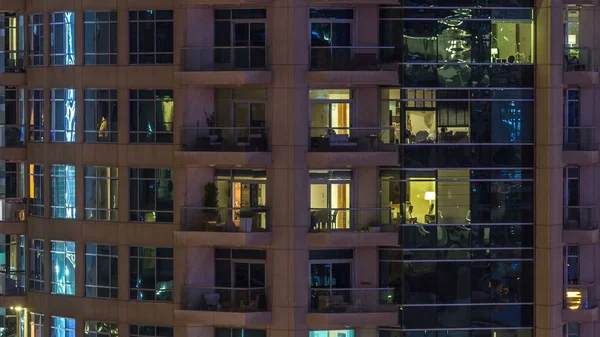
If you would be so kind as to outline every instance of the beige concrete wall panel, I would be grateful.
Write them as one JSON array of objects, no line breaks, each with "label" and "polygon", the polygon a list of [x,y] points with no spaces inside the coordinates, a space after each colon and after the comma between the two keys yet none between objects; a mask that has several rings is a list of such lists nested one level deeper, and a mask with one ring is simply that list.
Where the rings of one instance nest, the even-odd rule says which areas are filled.
[{"label": "beige concrete wall panel", "polygon": [[28,238],[33,239],[33,238],[38,239],[43,239],[44,237],[44,218],[36,217],[28,217],[27,220],[27,234]]},{"label": "beige concrete wall panel", "polygon": [[378,25],[372,23],[378,22],[379,17],[378,6],[375,4],[356,4],[355,15],[356,20],[355,26],[356,40],[356,46],[366,46],[370,47],[379,45],[378,29]]},{"label": "beige concrete wall panel", "polygon": [[535,229],[535,242],[539,242],[538,247],[541,248],[558,248],[562,247],[563,243],[562,236],[563,231],[562,220],[560,224],[548,225],[542,225],[538,222]]},{"label": "beige concrete wall panel", "polygon": [[[36,13],[43,12],[44,8],[44,1],[42,0],[24,0],[26,4],[26,8],[28,13]],[[3,0],[6,1],[13,1],[11,0]]]},{"label": "beige concrete wall panel", "polygon": [[130,324],[165,326],[173,326],[174,324],[173,315],[175,307],[172,303],[141,301],[119,301],[119,322],[126,322]]},{"label": "beige concrete wall panel", "polygon": [[[102,166],[117,167],[119,163],[118,158],[118,147],[123,145],[108,144],[96,143],[81,143],[82,151],[82,161],[85,166]],[[124,145],[125,147],[128,145]]]},{"label": "beige concrete wall panel", "polygon": [[119,67],[115,66],[86,66],[81,68],[81,84],[83,88],[106,88],[113,89],[118,87],[118,79]]},{"label": "beige concrete wall panel", "polygon": [[2,73],[4,74],[0,74],[0,85],[3,86],[22,86],[26,85],[27,81],[27,76],[23,73]]},{"label": "beige concrete wall panel", "polygon": [[271,152],[196,152],[176,151],[174,154],[174,162],[176,166],[187,167],[191,168],[196,167],[216,166],[217,167],[230,167],[240,165],[246,167],[265,168],[272,164],[273,161]]},{"label": "beige concrete wall panel", "polygon": [[174,9],[174,0],[119,0],[119,5],[121,9],[122,4],[128,9],[134,10],[155,9],[153,10],[164,9]]},{"label": "beige concrete wall panel", "polygon": [[26,0],[0,0],[0,11],[5,12],[20,12],[25,11],[26,7]]},{"label": "beige concrete wall panel", "polygon": [[173,247],[173,232],[178,229],[179,225],[158,223],[140,223],[133,222],[129,223],[119,223],[119,244],[124,245],[137,246]]},{"label": "beige concrete wall panel", "polygon": [[0,222],[0,233],[5,234],[26,234],[27,232],[27,224],[25,221],[17,222],[7,221],[5,222]]},{"label": "beige concrete wall panel", "polygon": [[[563,186],[563,181],[562,177],[563,171],[561,167],[550,169],[545,169],[537,168],[535,174],[535,185],[536,207],[535,220],[537,224],[554,225],[562,225],[563,221],[563,202],[562,198],[556,198],[556,194],[562,196]],[[536,246],[541,243],[536,242]]]},{"label": "beige concrete wall panel", "polygon": [[81,81],[82,67],[78,66],[61,66],[59,67],[49,67],[45,69],[46,73],[46,86],[50,88],[81,88]]},{"label": "beige concrete wall panel", "polygon": [[119,68],[118,88],[139,89],[171,89],[175,88],[174,73],[175,67],[171,65],[136,66],[122,67]]},{"label": "beige concrete wall panel", "polygon": [[203,71],[189,72],[177,71],[174,73],[175,81],[178,85],[201,86],[230,86],[253,85],[262,85],[272,83],[273,79],[273,75],[272,71]]},{"label": "beige concrete wall panel", "polygon": [[563,241],[566,244],[580,245],[587,244],[594,244],[600,241],[600,229],[595,229],[593,230],[564,230],[562,235]]},{"label": "beige concrete wall panel", "polygon": [[81,0],[43,0],[44,6],[44,11],[47,12],[70,11],[81,11]]},{"label": "beige concrete wall panel", "polygon": [[[49,165],[56,164],[76,165],[81,162],[82,154],[82,148],[81,144],[69,143],[28,143],[27,148],[27,157],[29,163],[36,163]],[[49,167],[45,168],[49,171]]]},{"label": "beige concrete wall panel", "polygon": [[68,241],[81,242],[83,227],[83,223],[80,221],[61,219],[50,218],[46,218],[44,221],[44,234],[46,239],[51,240],[57,240]]},{"label": "beige concrete wall panel", "polygon": [[118,222],[108,221],[84,221],[82,224],[82,230],[81,241],[88,243],[100,243],[114,245],[119,245],[119,229],[127,225]]},{"label": "beige concrete wall panel", "polygon": [[109,300],[89,298],[82,298],[80,303],[81,303],[80,309],[81,311],[80,315],[83,319],[88,320],[102,321],[111,322],[120,322],[119,307],[119,302],[116,300]]},{"label": "beige concrete wall panel", "polygon": [[568,310],[566,309],[562,311],[562,321],[570,323],[591,323],[597,321],[600,317],[600,308],[596,306],[596,307],[588,309],[580,310]]},{"label": "beige concrete wall panel", "polygon": [[115,11],[119,8],[118,7],[119,0],[81,0],[82,8],[84,11],[107,10]]},{"label": "beige concrete wall panel", "polygon": [[[35,88],[46,88],[46,78],[47,68],[43,67],[28,67],[26,73],[27,79],[26,79],[28,87],[32,89]],[[49,95],[49,91],[48,93],[45,95]]]},{"label": "beige concrete wall panel", "polygon": [[25,148],[1,148],[0,151],[0,160],[14,160],[23,161],[27,159],[27,149]]},{"label": "beige concrete wall panel", "polygon": [[[535,253],[535,296],[534,298],[536,305],[545,306],[555,306],[562,310],[563,298],[563,247],[551,248],[553,249],[536,248]],[[550,316],[545,319],[553,319]]]},{"label": "beige concrete wall panel", "polygon": [[174,145],[152,145],[148,144],[140,145],[131,144],[126,146],[120,145],[118,147],[118,160],[119,166],[146,168],[169,168],[173,167],[174,157]]},{"label": "beige concrete wall panel", "polygon": [[399,83],[397,71],[310,71],[306,73],[306,82],[311,85],[327,85],[345,87],[351,87],[363,85],[396,85]]}]

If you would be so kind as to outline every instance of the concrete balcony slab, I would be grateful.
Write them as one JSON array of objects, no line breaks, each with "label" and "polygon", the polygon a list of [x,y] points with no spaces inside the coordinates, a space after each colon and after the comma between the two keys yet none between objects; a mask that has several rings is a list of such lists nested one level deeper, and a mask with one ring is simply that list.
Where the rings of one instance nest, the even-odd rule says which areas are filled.
[{"label": "concrete balcony slab", "polygon": [[309,248],[338,247],[366,247],[389,246],[398,246],[398,234],[395,232],[383,232],[375,233],[371,232],[339,231],[334,231],[332,232],[323,232],[307,233],[307,244]]},{"label": "concrete balcony slab", "polygon": [[260,325],[264,325],[271,324],[271,312],[234,312],[212,311],[180,310],[174,310],[175,324],[192,325],[198,325],[198,324],[214,326],[237,326]]},{"label": "concrete balcony slab", "polygon": [[306,80],[309,85],[321,84],[338,85],[349,87],[364,85],[398,85],[399,81],[397,71],[381,70],[383,71],[307,71]]},{"label": "concrete balcony slab", "polygon": [[600,229],[593,229],[591,230],[563,230],[563,242],[567,244],[580,244],[580,245],[597,243],[600,238]]},{"label": "concrete balcony slab", "polygon": [[563,309],[562,314],[562,318],[564,322],[569,323],[588,323],[597,321],[600,317],[600,310],[596,305],[596,307],[589,309],[571,310],[567,309]]},{"label": "concrete balcony slab", "polygon": [[257,247],[255,246],[265,247],[271,244],[272,238],[272,232],[210,232],[204,231],[200,232],[186,231],[176,231],[174,235],[175,246],[197,247],[204,246],[235,247]]},{"label": "concrete balcony slab", "polygon": [[175,78],[176,82],[182,85],[195,86],[230,86],[271,84],[273,78],[272,71],[266,70],[264,71],[183,71],[175,72]]}]

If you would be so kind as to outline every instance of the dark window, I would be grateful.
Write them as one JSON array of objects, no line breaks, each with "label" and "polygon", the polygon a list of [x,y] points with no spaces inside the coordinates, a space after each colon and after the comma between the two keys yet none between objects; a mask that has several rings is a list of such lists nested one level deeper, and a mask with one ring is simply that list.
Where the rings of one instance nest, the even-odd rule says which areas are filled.
[{"label": "dark window", "polygon": [[145,10],[143,11],[129,11],[129,34],[130,56],[130,64],[173,64],[173,10]]},{"label": "dark window", "polygon": [[40,141],[40,142],[44,140],[44,116],[43,112],[44,100],[44,89],[29,89],[29,108],[30,112],[29,123],[29,141]]},{"label": "dark window", "polygon": [[134,325],[130,325],[129,336],[134,337],[173,337],[173,327],[150,326]]},{"label": "dark window", "polygon": [[174,101],[173,90],[162,89],[164,90],[130,90],[130,95],[129,99],[130,107],[130,143],[173,143]]},{"label": "dark window", "polygon": [[101,142],[116,143],[118,139],[117,102],[117,89],[86,89],[84,93],[85,127],[84,142]]},{"label": "dark window", "polygon": [[41,239],[31,239],[29,249],[29,290],[44,292],[44,241]]},{"label": "dark window", "polygon": [[44,37],[44,14],[38,13],[29,15],[29,42],[28,40],[29,48],[29,62],[28,66],[43,66],[44,49],[44,45],[43,41]]},{"label": "dark window", "polygon": [[110,298],[114,299],[118,298],[118,247],[114,246],[97,244],[86,244],[86,270],[85,293],[85,297],[106,298]]},{"label": "dark window", "polygon": [[173,301],[173,248],[141,247],[130,247],[130,299],[145,301]]},{"label": "dark window", "polygon": [[215,337],[267,337],[266,330],[245,329],[241,328],[226,328],[216,327],[215,330]]},{"label": "dark window", "polygon": [[84,40],[85,49],[84,53],[86,65],[113,65],[117,64],[117,12],[99,11],[95,12],[84,12],[84,30],[85,42]]},{"label": "dark window", "polygon": [[130,168],[130,221],[153,222],[173,222],[173,187],[171,169]]}]

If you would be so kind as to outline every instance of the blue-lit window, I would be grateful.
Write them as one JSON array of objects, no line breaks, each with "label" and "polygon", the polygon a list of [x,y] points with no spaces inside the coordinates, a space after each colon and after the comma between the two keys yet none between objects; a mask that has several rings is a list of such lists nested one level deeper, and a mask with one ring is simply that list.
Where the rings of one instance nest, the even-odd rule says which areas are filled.
[{"label": "blue-lit window", "polygon": [[161,89],[157,90],[130,90],[130,143],[173,143],[174,101],[173,90]]},{"label": "blue-lit window", "polygon": [[44,335],[44,314],[37,313],[33,312],[30,312],[29,319],[29,330],[30,328],[29,336],[32,337],[43,337]]},{"label": "blue-lit window", "polygon": [[66,65],[68,66],[75,65],[75,12],[59,12],[51,14],[50,27],[51,37],[50,42],[51,46],[50,57],[50,65]]},{"label": "blue-lit window", "polygon": [[354,330],[345,329],[343,330],[315,330],[309,331],[309,337],[354,337]]},{"label": "blue-lit window", "polygon": [[44,50],[44,45],[43,41],[44,37],[44,15],[41,13],[37,13],[29,15],[29,25],[28,23],[29,30],[28,53],[29,61],[28,66],[43,66]]},{"label": "blue-lit window", "polygon": [[51,332],[50,337],[76,337],[75,331],[76,321],[74,318],[68,318],[55,316],[51,316]]},{"label": "blue-lit window", "polygon": [[141,11],[129,11],[129,38],[130,64],[173,64],[173,10],[143,10]]},{"label": "blue-lit window", "polygon": [[85,321],[84,333],[86,337],[118,337],[119,333],[118,323],[109,322],[91,321]]},{"label": "blue-lit window", "polygon": [[152,326],[134,325],[130,325],[130,329],[129,334],[130,337],[173,337],[173,328],[171,327]]},{"label": "blue-lit window", "polygon": [[84,53],[86,65],[113,65],[117,64],[117,12],[100,11],[94,12],[84,12]]},{"label": "blue-lit window", "polygon": [[75,142],[76,118],[76,110],[75,89],[52,89],[51,104],[52,111],[51,126],[51,142]]},{"label": "blue-lit window", "polygon": [[75,166],[69,165],[52,165],[51,170],[51,217],[53,218],[74,219],[76,215],[75,194]]},{"label": "blue-lit window", "polygon": [[40,291],[40,292],[44,291],[44,241],[41,239],[31,239],[29,249],[29,290]]},{"label": "blue-lit window", "polygon": [[130,247],[130,299],[145,301],[173,301],[173,248],[143,247]]},{"label": "blue-lit window", "polygon": [[27,196],[29,201],[29,214],[33,216],[44,216],[44,166],[41,164],[29,164],[29,178],[30,182],[29,187],[29,192]]},{"label": "blue-lit window", "polygon": [[68,241],[51,241],[51,255],[52,267],[51,290],[51,294],[75,295],[75,269],[76,265],[75,256],[75,243]]},{"label": "blue-lit window", "polygon": [[44,89],[29,89],[29,94],[28,98],[29,102],[29,126],[28,124],[29,141],[38,141],[40,142],[44,140],[44,119],[43,115],[44,97]]},{"label": "blue-lit window", "polygon": [[130,168],[130,199],[129,203],[130,211],[130,221],[151,222],[173,222],[173,191],[172,174],[171,169]]},{"label": "blue-lit window", "polygon": [[86,270],[85,293],[85,297],[106,298],[118,298],[118,246],[94,244],[86,244]]},{"label": "blue-lit window", "polygon": [[[266,330],[245,329],[243,328],[215,328],[215,337],[267,337]],[[351,337],[350,335],[345,337]],[[333,336],[336,337],[338,336]]]}]

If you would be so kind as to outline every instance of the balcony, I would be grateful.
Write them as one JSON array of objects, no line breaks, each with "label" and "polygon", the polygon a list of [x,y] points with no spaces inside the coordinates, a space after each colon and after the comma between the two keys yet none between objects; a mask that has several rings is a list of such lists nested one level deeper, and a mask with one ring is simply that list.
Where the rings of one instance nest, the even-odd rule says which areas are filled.
[{"label": "balcony", "polygon": [[370,165],[386,166],[397,165],[398,161],[397,153],[397,145],[393,142],[394,130],[392,127],[385,128],[379,127],[310,127],[310,151],[307,158],[309,166],[314,167],[345,165],[355,166]]},{"label": "balcony", "polygon": [[325,289],[318,289],[314,288],[310,290],[308,312],[306,316],[306,323],[310,326],[387,326],[398,325],[398,305],[394,303],[394,289],[388,288],[372,288],[338,289],[329,288]]},{"label": "balcony", "polygon": [[595,127],[565,127],[563,137],[563,164],[568,165],[574,164],[584,166],[589,166],[597,163],[599,158],[597,146],[595,142]]},{"label": "balcony", "polygon": [[381,56],[384,52],[389,53],[393,53],[394,47],[366,46],[362,47],[344,46],[311,46],[309,50],[310,70],[307,74],[307,84],[335,84],[347,86],[362,85],[398,85],[397,63],[393,62],[386,62],[382,60]]},{"label": "balcony", "polygon": [[175,310],[175,318],[178,323],[189,324],[202,324],[220,326],[240,326],[264,324],[271,324],[271,313],[268,308],[267,303],[267,293],[266,288],[234,288],[183,286],[181,294],[181,305],[180,310]]},{"label": "balcony", "polygon": [[190,166],[201,163],[207,163],[220,166],[245,165],[267,165],[272,162],[268,137],[269,133],[267,128],[261,127],[183,127],[180,132],[181,136],[181,144],[180,151],[176,151],[175,158],[179,165]]},{"label": "balcony", "polygon": [[228,85],[268,84],[272,82],[272,73],[268,68],[268,51],[266,46],[225,46],[221,47],[213,46],[208,47],[183,47],[181,50],[181,67],[180,71],[175,73],[175,77],[179,83],[187,85],[209,85],[213,86]]},{"label": "balcony", "polygon": [[595,284],[586,285],[565,285],[565,292],[564,305],[562,315],[563,321],[572,323],[579,322],[592,322],[597,320],[600,318],[599,311],[596,300]]},{"label": "balcony", "polygon": [[592,49],[585,47],[573,47],[565,46],[565,49],[563,65],[563,85],[591,86],[598,84],[598,70],[593,63],[593,53]]},{"label": "balcony", "polygon": [[237,247],[244,246],[268,246],[271,242],[270,221],[268,208],[264,207],[250,208],[217,208],[195,207],[182,207],[181,214],[181,230],[175,233],[175,244],[191,247],[196,246],[212,246],[229,247],[233,246]]},{"label": "balcony", "polygon": [[0,199],[0,233],[7,234],[25,234],[26,230],[25,217],[26,214],[25,209],[25,204],[23,203],[23,199],[13,198],[7,198],[5,199]]},{"label": "balcony", "polygon": [[391,213],[393,209],[385,208],[329,208],[327,209],[319,208],[310,209],[311,221],[310,231],[307,235],[307,243],[310,248],[325,247],[361,247],[394,246],[398,246],[398,226],[391,224],[383,224],[380,220],[382,213]]},{"label": "balcony", "polygon": [[564,208],[563,212],[564,216],[563,223],[563,242],[569,244],[588,244],[598,242],[600,233],[597,222],[595,220],[595,206],[570,206]]}]

